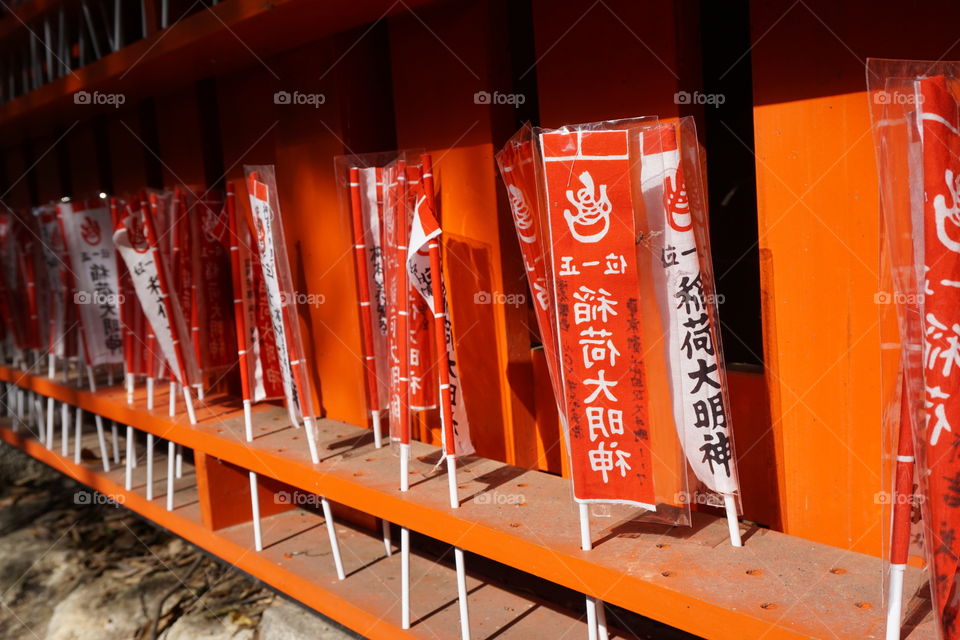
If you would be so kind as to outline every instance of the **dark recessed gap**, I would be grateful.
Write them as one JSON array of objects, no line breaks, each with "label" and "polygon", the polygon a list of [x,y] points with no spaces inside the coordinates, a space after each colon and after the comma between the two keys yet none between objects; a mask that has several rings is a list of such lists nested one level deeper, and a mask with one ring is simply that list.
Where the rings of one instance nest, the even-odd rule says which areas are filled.
[{"label": "dark recessed gap", "polygon": [[708,170],[707,177],[711,226],[711,245],[717,289],[723,300],[719,307],[722,321],[721,335],[727,364],[763,365],[763,355],[754,137],[749,3],[745,0],[719,3],[703,0],[700,5],[703,94],[723,96],[722,104],[703,108],[704,126],[701,135],[706,148]]}]

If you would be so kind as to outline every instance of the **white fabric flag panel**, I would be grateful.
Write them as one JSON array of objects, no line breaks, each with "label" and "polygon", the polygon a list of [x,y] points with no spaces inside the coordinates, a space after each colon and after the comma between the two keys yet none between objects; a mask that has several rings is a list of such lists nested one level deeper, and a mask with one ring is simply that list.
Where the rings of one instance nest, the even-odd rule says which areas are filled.
[{"label": "white fabric flag panel", "polygon": [[678,432],[688,462],[698,479],[712,490],[726,495],[738,492],[738,483],[730,431],[729,408],[716,328],[712,277],[702,272],[702,259],[709,258],[707,248],[698,246],[696,225],[706,220],[695,220],[696,190],[687,187],[697,176],[685,176],[677,125],[665,125],[643,132],[641,183],[647,209],[663,216],[663,243],[661,259],[666,285],[670,366],[673,379],[673,403]]},{"label": "white fabric flag panel", "polygon": [[84,346],[89,363],[94,366],[121,363],[123,357],[119,315],[119,302],[116,258],[112,236],[112,222],[109,209],[104,201],[98,200],[94,203],[73,202],[57,204],[57,211],[69,255],[75,290],[75,302],[79,312],[84,339]]},{"label": "white fabric flag panel", "polygon": [[389,402],[389,365],[387,355],[387,341],[388,325],[386,309],[386,293],[384,279],[384,269],[381,214],[383,199],[382,171],[376,167],[359,168],[361,196],[362,217],[364,224],[364,234],[363,243],[366,247],[367,269],[371,298],[369,311],[371,315],[373,330],[373,346],[377,376],[377,390],[380,407],[387,407]]},{"label": "white fabric flag panel", "polygon": [[[187,385],[200,377],[192,349],[182,348],[181,337],[188,335],[185,321],[176,299],[161,288],[160,269],[165,267],[157,262],[157,252],[148,245],[143,229],[142,222],[137,215],[125,217],[122,228],[114,234],[114,242],[128,269],[138,299],[168,366],[180,384]],[[172,323],[168,309],[172,309]],[[181,368],[180,357],[183,361]]]}]

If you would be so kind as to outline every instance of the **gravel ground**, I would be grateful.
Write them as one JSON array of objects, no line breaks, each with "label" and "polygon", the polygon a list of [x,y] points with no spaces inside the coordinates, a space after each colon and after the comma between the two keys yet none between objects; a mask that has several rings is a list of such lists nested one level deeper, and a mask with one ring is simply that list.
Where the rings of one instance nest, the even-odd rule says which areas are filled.
[{"label": "gravel ground", "polygon": [[0,638],[51,640],[338,640],[359,637],[318,615],[269,591],[248,577],[217,562],[192,545],[157,528],[123,508],[101,501],[101,497],[9,446],[0,444]]}]

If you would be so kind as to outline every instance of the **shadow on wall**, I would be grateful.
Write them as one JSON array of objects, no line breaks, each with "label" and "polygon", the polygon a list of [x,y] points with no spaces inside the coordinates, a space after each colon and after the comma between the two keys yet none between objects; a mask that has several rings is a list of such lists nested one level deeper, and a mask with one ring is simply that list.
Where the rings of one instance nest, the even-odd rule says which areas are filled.
[{"label": "shadow on wall", "polygon": [[447,290],[457,354],[461,388],[465,390],[464,398],[471,427],[471,436],[478,455],[497,460],[506,460],[506,430],[501,427],[503,423],[503,404],[502,391],[497,383],[501,357],[495,348],[497,344],[495,310],[494,306],[486,302],[478,292],[490,292],[492,288],[489,248],[449,234],[444,245],[446,262]]}]

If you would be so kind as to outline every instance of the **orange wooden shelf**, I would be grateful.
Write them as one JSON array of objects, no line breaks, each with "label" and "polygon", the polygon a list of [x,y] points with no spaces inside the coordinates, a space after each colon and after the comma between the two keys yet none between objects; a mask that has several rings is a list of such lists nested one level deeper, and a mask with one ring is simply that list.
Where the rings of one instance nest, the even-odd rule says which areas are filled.
[{"label": "orange wooden shelf", "polygon": [[[213,531],[202,525],[197,490],[190,468],[185,466],[183,477],[177,481],[174,510],[165,509],[165,458],[159,449],[156,458],[157,478],[155,498],[149,502],[142,495],[145,479],[144,464],[136,468],[132,492],[123,489],[124,471],[122,465],[105,474],[98,466],[78,465],[11,429],[8,418],[0,424],[0,439],[210,552],[229,563],[369,638],[417,638],[430,639],[458,637],[459,620],[454,569],[413,553],[411,559],[412,603],[413,628],[405,631],[400,628],[399,553],[387,557],[381,540],[339,523],[337,529],[347,579],[337,580],[322,517],[300,508],[261,519],[265,549],[258,553],[252,549],[253,532],[250,523]],[[586,625],[573,614],[505,590],[496,585],[468,576],[468,592],[481,594],[471,600],[472,631],[478,637],[525,639],[586,636]],[[85,448],[96,449],[95,435],[86,433]]]},{"label": "orange wooden shelf", "polygon": [[[629,512],[612,510],[607,518],[594,518],[594,551],[580,551],[577,517],[567,480],[476,457],[460,464],[461,509],[453,510],[447,505],[445,476],[431,472],[440,452],[435,448],[413,442],[412,473],[420,477],[404,495],[398,491],[396,451],[390,448],[375,449],[368,429],[326,420],[318,421],[321,464],[311,465],[302,431],[288,426],[285,410],[263,405],[254,410],[255,442],[244,443],[240,403],[227,397],[211,398],[198,411],[199,424],[191,427],[184,417],[172,420],[159,411],[147,412],[143,390],[138,388],[135,405],[128,406],[119,387],[92,393],[0,366],[0,379],[180,443],[190,448],[408,528],[697,635],[712,638],[864,638],[883,634],[884,616],[880,600],[881,562],[876,558],[762,529],[747,530],[745,548],[733,549],[727,543],[725,521],[697,512],[693,528],[641,525],[631,521]],[[914,628],[909,638],[934,638],[932,626],[926,621]],[[921,571],[909,570],[906,593],[922,584]],[[157,406],[166,407],[165,396],[157,396]]]},{"label": "orange wooden shelf", "polygon": [[[8,102],[0,105],[0,132],[9,135],[25,135],[24,127],[39,129],[78,120],[77,108],[85,109],[83,118],[102,112],[116,112],[113,106],[77,105],[73,95],[79,91],[124,94],[127,107],[141,99],[160,95],[205,77],[217,76],[243,68],[268,68],[263,60],[275,54],[425,3],[428,0],[409,0],[402,4],[383,0],[352,0],[348,2],[309,0],[227,0],[176,22],[170,26]],[[7,16],[0,24],[0,35],[22,25],[15,17]]]}]

